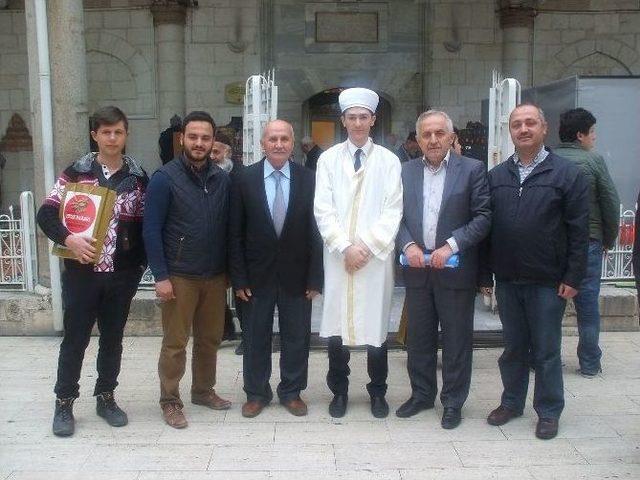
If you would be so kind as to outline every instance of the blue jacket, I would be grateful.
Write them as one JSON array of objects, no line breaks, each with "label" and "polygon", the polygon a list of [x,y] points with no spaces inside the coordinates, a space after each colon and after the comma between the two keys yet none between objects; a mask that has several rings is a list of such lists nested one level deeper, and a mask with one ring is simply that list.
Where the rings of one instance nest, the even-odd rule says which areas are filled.
[{"label": "blue jacket", "polygon": [[578,289],[586,271],[589,231],[589,207],[588,184],[582,171],[570,161],[551,153],[533,170],[521,185],[518,168],[511,157],[491,170],[488,174],[492,213],[492,229],[483,253],[484,267],[480,285],[488,286],[492,284],[488,272],[494,272],[496,280],[557,286],[561,282]]},{"label": "blue jacket", "polygon": [[227,225],[229,212],[230,176],[209,160],[206,172],[194,172],[187,160],[182,155],[165,165],[155,172],[149,183],[146,200],[143,229],[143,235],[150,266],[156,281],[164,280],[170,275],[197,278],[210,278],[226,271],[227,245]]}]

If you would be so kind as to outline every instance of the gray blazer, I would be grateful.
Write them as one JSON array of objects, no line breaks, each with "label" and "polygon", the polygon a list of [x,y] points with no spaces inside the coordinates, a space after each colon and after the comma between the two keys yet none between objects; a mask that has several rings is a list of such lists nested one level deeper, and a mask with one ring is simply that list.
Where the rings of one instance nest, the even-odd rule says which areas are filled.
[{"label": "gray blazer", "polygon": [[[443,246],[448,238],[454,237],[459,248],[460,266],[456,268],[446,268],[442,270],[432,270],[432,274],[442,286],[449,288],[464,289],[477,287],[479,244],[489,233],[491,225],[490,199],[485,166],[480,161],[460,156],[451,152],[447,170],[436,232],[436,248]],[[403,214],[396,242],[399,253],[407,243],[414,242],[421,248],[425,249],[423,238],[423,192],[424,166],[422,158],[417,158],[402,164],[403,200]],[[405,285],[411,287],[423,286],[427,280],[427,269],[405,267],[404,271]]]}]

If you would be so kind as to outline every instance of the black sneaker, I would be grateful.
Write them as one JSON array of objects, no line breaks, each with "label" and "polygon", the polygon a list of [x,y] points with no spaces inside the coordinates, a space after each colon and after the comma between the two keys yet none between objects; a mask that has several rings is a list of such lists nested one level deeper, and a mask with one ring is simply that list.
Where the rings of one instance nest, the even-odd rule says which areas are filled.
[{"label": "black sneaker", "polygon": [[73,435],[75,426],[75,422],[72,409],[75,398],[64,398],[66,399],[56,398],[55,410],[52,429],[54,435],[64,437]]},{"label": "black sneaker", "polygon": [[128,421],[127,414],[116,404],[114,397],[113,392],[104,392],[96,396],[97,403],[96,407],[96,411],[98,415],[106,420],[108,424],[114,427],[121,427],[127,425]]}]

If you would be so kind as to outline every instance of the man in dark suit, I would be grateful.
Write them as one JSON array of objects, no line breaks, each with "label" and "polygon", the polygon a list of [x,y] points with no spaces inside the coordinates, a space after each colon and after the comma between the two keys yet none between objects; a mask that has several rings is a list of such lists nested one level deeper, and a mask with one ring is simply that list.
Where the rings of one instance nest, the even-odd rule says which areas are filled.
[{"label": "man in dark suit", "polygon": [[232,284],[243,309],[244,347],[243,366],[244,388],[248,401],[242,406],[242,416],[255,418],[274,397],[269,382],[271,374],[271,345],[274,309],[277,304],[281,344],[280,374],[281,378],[277,393],[281,403],[295,416],[307,415],[307,408],[299,394],[307,385],[308,359],[310,336],[311,301],[319,292],[323,283],[322,266],[322,243],[313,214],[315,179],[313,172],[289,160],[294,146],[293,127],[285,121],[276,120],[267,124],[262,135],[261,144],[267,158],[246,168],[237,175],[233,183],[230,228],[230,268]]},{"label": "man in dark suit", "polygon": [[[461,420],[461,409],[468,395],[471,377],[474,304],[478,267],[478,245],[489,233],[491,222],[488,188],[485,169],[481,162],[461,156],[450,150],[454,137],[452,121],[445,112],[430,110],[420,115],[416,125],[417,139],[424,156],[404,163],[402,171],[404,212],[396,241],[398,249],[406,255],[409,265],[404,271],[408,320],[406,343],[408,355],[407,365],[413,394],[396,412],[397,417],[410,417],[425,409],[432,408],[437,392],[436,370],[438,339],[438,324],[441,326],[443,356],[441,401],[443,406],[442,427],[448,430],[457,427]],[[459,255],[459,266],[455,268],[444,268],[452,254]],[[426,261],[424,253],[430,253],[430,259]]]},{"label": "man in dark suit", "polygon": [[317,165],[318,160],[323,151],[310,137],[306,137],[302,139],[301,146],[302,151],[305,153],[306,158],[305,162],[305,166],[315,172]]}]

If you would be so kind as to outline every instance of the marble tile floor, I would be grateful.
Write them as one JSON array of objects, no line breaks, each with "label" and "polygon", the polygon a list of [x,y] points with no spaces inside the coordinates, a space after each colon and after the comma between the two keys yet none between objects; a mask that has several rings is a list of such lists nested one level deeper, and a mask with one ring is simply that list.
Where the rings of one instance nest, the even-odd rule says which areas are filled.
[{"label": "marble tile floor", "polygon": [[[76,435],[63,440],[50,433],[54,401],[53,392],[59,337],[0,337],[0,480],[260,480],[267,479],[342,480],[563,479],[640,479],[640,333],[602,333],[603,373],[592,380],[576,375],[576,336],[563,339],[566,405],[557,439],[542,442],[534,437],[536,417],[531,407],[531,390],[524,416],[502,427],[490,427],[484,418],[498,403],[502,387],[496,363],[502,349],[475,349],[471,393],[463,411],[463,422],[456,430],[444,431],[440,426],[441,404],[410,419],[398,419],[393,412],[409,395],[405,351],[391,350],[388,398],[393,413],[382,421],[371,417],[366,389],[366,357],[363,351],[353,351],[349,410],[343,419],[331,419],[326,409],[331,396],[324,383],[327,366],[326,352],[315,350],[310,354],[309,385],[303,396],[310,408],[308,417],[293,417],[275,401],[257,419],[244,419],[239,412],[243,401],[241,359],[233,354],[234,344],[223,344],[218,359],[218,393],[234,401],[231,411],[216,412],[187,402],[184,410],[190,424],[186,430],[174,430],[163,423],[158,403],[157,359],[160,343],[159,337],[126,337],[117,400],[129,414],[130,424],[123,428],[111,428],[95,414],[95,402],[91,396],[95,375],[96,338],[87,349],[81,382],[81,397],[75,402]],[[273,354],[273,388],[277,385],[278,352]],[[183,394],[188,401],[189,371],[182,382]]]}]

